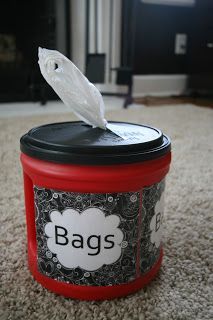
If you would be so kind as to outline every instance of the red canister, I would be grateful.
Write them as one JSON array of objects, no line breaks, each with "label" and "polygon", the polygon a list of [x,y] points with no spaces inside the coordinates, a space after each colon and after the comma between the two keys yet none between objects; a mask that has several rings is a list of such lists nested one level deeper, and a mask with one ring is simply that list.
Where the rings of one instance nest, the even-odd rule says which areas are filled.
[{"label": "red canister", "polygon": [[34,128],[21,138],[21,159],[23,167],[27,224],[29,268],[37,281],[50,290],[68,297],[91,300],[111,299],[129,294],[138,290],[148,283],[156,274],[160,267],[162,259],[162,245],[161,241],[163,209],[163,197],[165,186],[165,177],[169,169],[171,158],[171,146],[169,138],[156,128],[137,124],[118,122],[111,122],[123,138],[107,130],[91,127],[81,122],[67,122],[50,124]]}]

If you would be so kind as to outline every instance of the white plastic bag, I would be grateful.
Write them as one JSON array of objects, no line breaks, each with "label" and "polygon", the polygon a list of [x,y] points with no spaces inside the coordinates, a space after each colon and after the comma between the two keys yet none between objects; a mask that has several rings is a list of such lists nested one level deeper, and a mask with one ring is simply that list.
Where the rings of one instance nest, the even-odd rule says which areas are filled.
[{"label": "white plastic bag", "polygon": [[104,117],[104,110],[105,108],[102,96],[98,90],[80,71],[70,60],[58,51],[39,48],[38,57],[39,55],[39,61],[38,61],[42,75],[48,83],[54,90],[64,103],[66,106],[70,107],[75,114],[82,120],[93,127],[99,127],[103,129],[107,128],[107,122]]}]

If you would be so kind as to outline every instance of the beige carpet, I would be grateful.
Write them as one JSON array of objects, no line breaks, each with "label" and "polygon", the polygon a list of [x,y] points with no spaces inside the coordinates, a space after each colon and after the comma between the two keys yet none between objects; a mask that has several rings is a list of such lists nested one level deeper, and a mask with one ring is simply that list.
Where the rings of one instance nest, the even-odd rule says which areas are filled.
[{"label": "beige carpet", "polygon": [[112,301],[96,302],[84,302],[67,299],[49,292],[34,281],[27,268],[25,222],[21,167],[19,161],[19,137],[33,126],[49,122],[68,120],[68,115],[60,115],[5,119],[0,121],[1,168],[0,166],[1,242],[1,319],[55,320],[92,319],[106,320],[127,319],[150,320],[167,319],[195,320],[213,319],[213,309],[211,309],[211,272],[212,254],[210,246],[210,235],[212,224],[211,218],[213,213],[213,110],[189,105],[131,108],[126,111],[112,111],[106,115],[108,119],[117,120],[124,120],[149,124],[160,128],[171,137],[173,149],[173,160],[170,173],[167,180],[165,219],[165,256],[161,270],[157,278],[146,288],[133,295]]}]

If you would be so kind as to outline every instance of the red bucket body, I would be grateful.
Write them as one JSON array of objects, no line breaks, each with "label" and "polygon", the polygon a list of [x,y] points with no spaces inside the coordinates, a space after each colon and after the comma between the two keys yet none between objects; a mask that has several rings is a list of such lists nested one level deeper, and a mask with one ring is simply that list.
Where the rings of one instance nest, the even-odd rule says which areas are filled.
[{"label": "red bucket body", "polygon": [[[162,245],[160,245],[160,253],[157,260],[147,272],[141,272],[139,262],[143,253],[140,249],[140,240],[143,236],[142,232],[143,216],[143,190],[162,181],[168,172],[171,159],[171,153],[170,152],[158,158],[141,162],[128,164],[100,165],[90,165],[64,164],[51,162],[37,159],[21,153],[21,161],[23,166],[27,227],[28,257],[29,261],[29,267],[35,279],[45,287],[54,292],[72,298],[91,300],[95,300],[110,299],[127,295],[136,291],[141,288],[154,278],[160,267],[162,259]],[[129,280],[125,283],[105,285],[83,285],[75,284],[52,278],[49,276],[41,273],[38,267],[38,240],[36,236],[35,211],[34,186],[41,188],[63,191],[68,193],[85,194],[113,194],[132,193],[137,192],[139,195],[139,212],[137,217],[136,230],[138,241],[135,248],[136,252],[135,265],[133,279]]]}]

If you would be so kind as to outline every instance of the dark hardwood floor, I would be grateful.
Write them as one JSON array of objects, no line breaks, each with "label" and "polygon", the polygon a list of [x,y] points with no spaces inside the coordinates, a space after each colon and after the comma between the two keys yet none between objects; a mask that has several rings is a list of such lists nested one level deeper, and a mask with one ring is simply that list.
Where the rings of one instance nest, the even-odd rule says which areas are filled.
[{"label": "dark hardwood floor", "polygon": [[180,104],[184,104],[188,103],[193,104],[199,106],[213,108],[213,97],[209,98],[193,97],[187,97],[183,96],[177,97],[156,97],[146,96],[148,97],[136,98],[135,97],[134,102],[137,103],[143,104],[147,106],[156,106],[167,105]]}]

